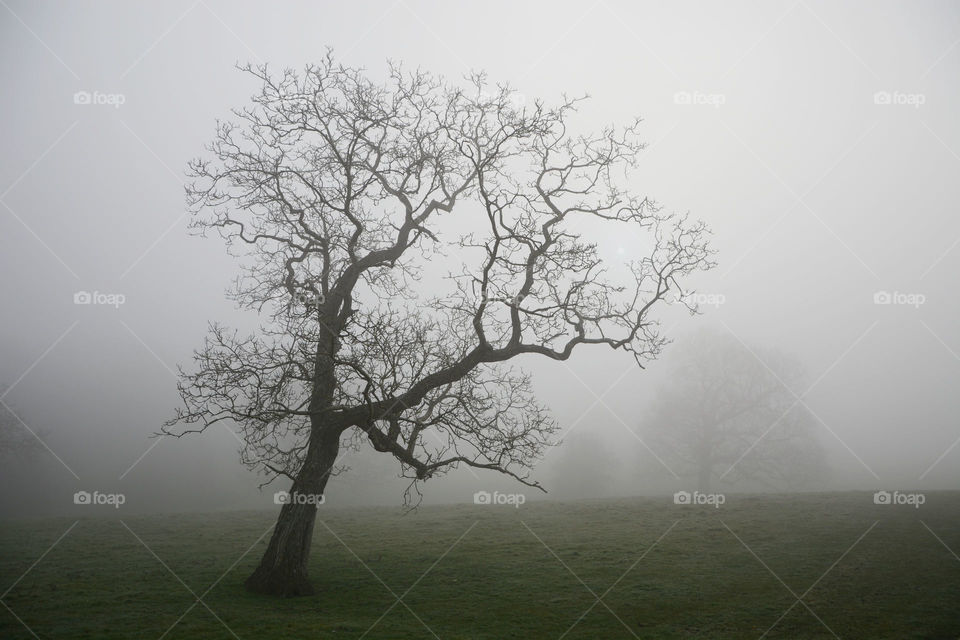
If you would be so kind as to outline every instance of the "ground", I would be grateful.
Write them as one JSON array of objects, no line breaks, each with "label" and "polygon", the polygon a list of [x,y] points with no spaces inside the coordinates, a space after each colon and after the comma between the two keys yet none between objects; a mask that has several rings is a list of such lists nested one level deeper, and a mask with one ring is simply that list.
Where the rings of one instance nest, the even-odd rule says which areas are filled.
[{"label": "ground", "polygon": [[4,521],[0,530],[0,576],[6,609],[0,608],[0,638],[298,638],[441,639],[756,638],[885,638],[960,638],[960,527],[960,492],[929,492],[922,507],[874,504],[872,493],[859,493],[730,496],[720,508],[674,504],[670,498],[641,498],[563,503],[543,502],[512,506],[469,505],[425,508],[406,515],[395,509],[332,509],[323,505],[317,524],[310,569],[318,592],[315,597],[283,600],[246,594],[241,585],[261,555],[274,512],[240,512],[184,515],[82,518],[56,546],[43,555],[76,520],[66,519]]}]

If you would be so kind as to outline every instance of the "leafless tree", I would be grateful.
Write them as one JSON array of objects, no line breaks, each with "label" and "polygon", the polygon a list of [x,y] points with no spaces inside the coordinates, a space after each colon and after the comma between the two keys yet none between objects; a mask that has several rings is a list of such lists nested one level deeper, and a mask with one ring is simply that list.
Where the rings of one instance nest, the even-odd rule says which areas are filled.
[{"label": "leafless tree", "polygon": [[792,488],[823,473],[825,469],[824,451],[815,434],[815,420],[792,392],[803,384],[804,369],[796,359],[777,350],[746,346],[732,335],[702,331],[677,344],[670,360],[672,369],[670,383],[658,392],[645,419],[643,428],[651,447],[678,475],[695,477],[700,492],[710,492],[719,479],[732,483],[749,481],[781,490]]},{"label": "leafless tree", "polygon": [[[579,345],[601,345],[630,352],[640,363],[657,355],[665,342],[650,311],[684,276],[711,265],[704,225],[662,212],[653,201],[632,195],[616,185],[643,147],[638,137],[639,122],[593,135],[573,135],[567,125],[580,100],[566,99],[553,108],[539,102],[521,108],[507,86],[490,86],[483,75],[472,75],[462,89],[430,74],[391,64],[384,82],[373,81],[363,70],[342,66],[329,55],[317,65],[273,75],[264,67],[244,67],[262,87],[249,107],[234,112],[236,123],[220,122],[207,158],[191,162],[192,186],[187,190],[196,230],[218,232],[244,267],[230,293],[239,306],[259,312],[263,328],[249,336],[215,324],[179,386],[184,404],[163,431],[180,436],[226,420],[244,439],[243,461],[274,477],[290,478],[292,495],[322,494],[343,445],[364,443],[399,460],[413,486],[461,465],[497,471],[535,488],[528,469],[549,443],[556,426],[531,392],[530,377],[510,362],[523,355],[566,360]],[[284,505],[264,557],[245,585],[252,591],[284,595],[312,593],[306,569],[317,507],[294,502]],[[582,241],[574,228],[603,223],[649,230],[651,249],[622,269],[627,280],[607,271],[595,245]],[[454,259],[438,296],[435,264]]]},{"label": "leafless tree", "polygon": [[[27,427],[19,414],[19,410],[4,400],[0,405],[0,457],[26,456],[32,456],[40,452],[42,448],[39,438],[40,434],[34,435]],[[0,395],[8,388],[0,385]]]},{"label": "leafless tree", "polygon": [[622,483],[618,483],[619,478],[616,472],[619,467],[615,453],[598,431],[584,427],[582,432],[564,436],[562,444],[554,448],[550,455],[558,459],[552,461],[550,466],[549,485],[552,492],[561,499],[576,499],[602,497],[613,495]]}]

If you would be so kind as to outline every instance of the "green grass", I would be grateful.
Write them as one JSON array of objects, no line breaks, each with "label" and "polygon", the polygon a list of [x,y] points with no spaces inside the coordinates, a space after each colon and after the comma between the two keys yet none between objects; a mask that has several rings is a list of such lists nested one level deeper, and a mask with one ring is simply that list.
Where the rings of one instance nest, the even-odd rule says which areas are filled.
[{"label": "green grass", "polygon": [[[960,553],[960,492],[936,492],[921,507],[875,506],[869,493],[729,497],[721,509],[673,505],[669,498],[527,504],[520,508],[471,505],[425,508],[405,516],[393,509],[321,510],[310,566],[317,596],[285,600],[250,595],[241,586],[265,547],[255,541],[272,526],[273,512],[123,517],[123,521],[149,549],[117,519],[84,518],[1,599],[11,610],[0,607],[0,638],[12,638],[50,638],[151,638],[233,638],[278,638],[360,638],[401,640],[410,638],[477,639],[563,638],[759,638],[788,610],[767,638],[960,638],[960,561],[944,545]],[[0,588],[7,590],[75,521],[66,519],[3,522],[0,534]],[[195,599],[181,581],[199,595],[217,583],[186,615]]]}]

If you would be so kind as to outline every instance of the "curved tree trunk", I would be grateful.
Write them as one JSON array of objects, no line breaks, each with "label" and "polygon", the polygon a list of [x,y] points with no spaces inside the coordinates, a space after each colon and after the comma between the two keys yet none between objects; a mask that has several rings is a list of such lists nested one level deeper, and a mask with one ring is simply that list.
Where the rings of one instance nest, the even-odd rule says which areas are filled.
[{"label": "curved tree trunk", "polygon": [[[308,563],[317,507],[315,503],[299,503],[294,500],[283,505],[267,549],[257,568],[245,582],[245,588],[251,592],[288,597],[311,595],[315,592],[308,576]],[[290,490],[291,497],[310,495],[316,496],[323,493],[338,454],[339,433],[324,433],[322,429],[312,435],[305,461]]]}]

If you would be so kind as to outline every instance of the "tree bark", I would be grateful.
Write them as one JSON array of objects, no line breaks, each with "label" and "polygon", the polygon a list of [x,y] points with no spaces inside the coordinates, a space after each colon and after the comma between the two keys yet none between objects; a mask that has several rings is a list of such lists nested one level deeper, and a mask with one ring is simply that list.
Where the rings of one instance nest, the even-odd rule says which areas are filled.
[{"label": "tree bark", "polygon": [[314,589],[308,574],[308,564],[317,508],[315,502],[299,503],[295,501],[296,496],[322,495],[337,457],[339,448],[339,432],[321,429],[313,431],[304,464],[290,489],[291,501],[283,505],[267,549],[257,568],[244,584],[247,590],[256,593],[286,597],[313,595]]}]

